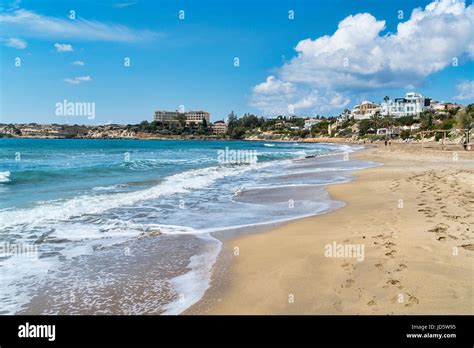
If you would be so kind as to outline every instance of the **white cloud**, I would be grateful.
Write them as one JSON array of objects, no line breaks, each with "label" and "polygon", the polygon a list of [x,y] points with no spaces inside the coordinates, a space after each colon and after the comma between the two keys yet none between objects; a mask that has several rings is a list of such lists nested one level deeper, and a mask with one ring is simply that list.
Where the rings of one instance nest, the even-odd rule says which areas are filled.
[{"label": "white cloud", "polygon": [[81,81],[77,80],[74,78],[70,79],[72,78],[65,78],[64,81],[70,84],[79,84],[80,82]]},{"label": "white cloud", "polygon": [[84,82],[88,82],[92,80],[90,76],[86,75],[88,76],[82,76],[71,78],[66,78],[63,80],[67,83],[72,84],[79,84]]},{"label": "white cloud", "polygon": [[52,39],[78,39],[96,41],[133,42],[152,39],[158,37],[158,33],[146,30],[134,30],[122,25],[108,24],[93,20],[88,20],[81,18],[77,18],[73,20],[47,16],[39,14],[35,12],[23,9],[19,9],[11,13],[4,13],[0,14],[0,22],[4,30],[13,33],[19,33],[26,37],[30,37]]},{"label": "white cloud", "polygon": [[116,8],[123,8],[128,7],[134,5],[138,3],[138,1],[131,1],[133,2],[122,3],[118,3],[113,6]]},{"label": "white cloud", "polygon": [[72,52],[73,50],[73,49],[72,45],[68,44],[63,44],[55,43],[54,47],[55,47],[57,52]]},{"label": "white cloud", "polygon": [[[408,20],[399,24],[395,33],[381,34],[385,29],[385,21],[377,19],[369,13],[365,13],[348,16],[340,22],[336,31],[331,35],[327,35],[314,39],[306,39],[298,42],[295,48],[297,55],[277,70],[277,76],[270,76],[274,90],[269,93],[268,81],[254,87],[250,103],[268,114],[276,107],[275,103],[281,103],[281,108],[286,108],[285,103],[292,103],[296,110],[318,112],[331,106],[335,110],[348,104],[353,96],[383,88],[419,86],[427,76],[451,65],[453,57],[474,59],[474,9],[473,5],[466,8],[463,0],[441,0],[427,5],[424,9],[418,8],[414,10]],[[282,90],[281,86],[287,86],[291,84],[291,92]]]},{"label": "white cloud", "polygon": [[91,81],[91,77],[89,76],[83,76],[79,77],[76,77],[75,79],[82,82],[89,81]]},{"label": "white cloud", "polygon": [[348,105],[350,99],[337,92],[331,91],[326,91],[322,93],[317,89],[312,89],[308,86],[303,84],[294,84],[290,82],[285,82],[273,76],[269,76],[266,81],[254,87],[252,96],[251,105],[259,109],[267,116],[280,115],[284,115],[295,112],[303,110],[310,110],[321,113],[330,112],[336,108],[343,108]]},{"label": "white cloud", "polygon": [[284,93],[286,94],[295,92],[294,86],[290,83],[279,80],[273,76],[269,76],[266,81],[254,87],[254,91],[258,93],[265,94]]},{"label": "white cloud", "polygon": [[454,99],[461,100],[468,100],[466,99],[474,100],[474,80],[470,80],[470,81],[466,80],[461,82],[456,85],[456,90],[457,88],[458,95],[454,97]]},{"label": "white cloud", "polygon": [[70,63],[73,65],[82,66],[83,66],[86,64],[82,61],[74,61]]},{"label": "white cloud", "polygon": [[5,46],[6,46],[18,49],[24,49],[27,47],[27,43],[23,40],[18,38],[12,38],[5,40]]}]

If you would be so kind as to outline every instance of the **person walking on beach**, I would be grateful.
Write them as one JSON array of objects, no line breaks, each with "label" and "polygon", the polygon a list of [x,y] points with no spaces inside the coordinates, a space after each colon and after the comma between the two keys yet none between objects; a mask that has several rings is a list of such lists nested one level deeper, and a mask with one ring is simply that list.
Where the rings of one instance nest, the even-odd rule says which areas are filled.
[{"label": "person walking on beach", "polygon": [[385,146],[387,146],[387,140],[385,140]]}]

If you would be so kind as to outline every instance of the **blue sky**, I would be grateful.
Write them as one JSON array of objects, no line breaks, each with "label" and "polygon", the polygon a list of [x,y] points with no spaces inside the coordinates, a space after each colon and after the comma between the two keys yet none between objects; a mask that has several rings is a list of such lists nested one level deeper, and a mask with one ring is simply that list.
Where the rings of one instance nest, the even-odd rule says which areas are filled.
[{"label": "blue sky", "polygon": [[[169,0],[67,1],[6,1],[2,2],[0,13],[1,65],[1,94],[0,123],[24,122],[96,124],[108,123],[137,123],[146,119],[151,120],[154,109],[174,110],[183,104],[186,110],[208,110],[213,121],[223,119],[232,109],[240,115],[246,112],[269,116],[287,112],[289,105],[297,115],[334,115],[365,99],[380,102],[384,96],[398,97],[413,89],[435,99],[465,104],[473,102],[474,43],[472,38],[473,22],[473,6],[460,0],[442,0],[440,5],[429,5],[431,1],[330,0],[302,1],[241,0],[237,1],[173,1]],[[91,121],[84,116],[68,117],[55,115],[55,104],[64,100],[75,102],[95,102],[96,117]],[[130,58],[131,67],[124,67],[125,56]],[[179,10],[184,10],[185,20],[179,20]],[[21,58],[21,67],[14,66],[16,57]],[[68,19],[71,10],[75,11],[76,19]],[[417,15],[412,18],[412,10],[419,7]],[[294,19],[288,19],[290,10],[294,10]],[[236,56],[241,66],[233,66]],[[399,33],[399,23],[406,23]],[[453,56],[457,61],[457,67],[452,64]]]}]

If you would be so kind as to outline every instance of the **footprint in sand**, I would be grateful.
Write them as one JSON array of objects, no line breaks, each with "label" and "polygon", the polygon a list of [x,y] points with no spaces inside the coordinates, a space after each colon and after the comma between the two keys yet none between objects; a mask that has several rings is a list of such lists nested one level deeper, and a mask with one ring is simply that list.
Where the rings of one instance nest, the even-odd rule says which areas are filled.
[{"label": "footprint in sand", "polygon": [[385,245],[385,247],[390,249],[394,246],[396,246],[396,244],[389,241],[383,244],[384,247]]},{"label": "footprint in sand", "polygon": [[387,284],[383,287],[386,288],[390,285],[396,286],[400,284],[400,281],[395,279],[390,279],[385,283]]},{"label": "footprint in sand", "polygon": [[438,233],[442,233],[446,232],[449,227],[449,225],[443,223],[439,223],[433,228],[427,231],[430,232]]},{"label": "footprint in sand", "polygon": [[352,279],[347,279],[346,281],[345,288],[349,288],[356,282]]},{"label": "footprint in sand", "polygon": [[377,239],[386,239],[390,237],[391,236],[389,236],[382,234],[378,234],[380,235],[372,236],[372,238]]},{"label": "footprint in sand", "polygon": [[399,272],[407,268],[407,265],[403,264],[399,264],[398,269],[397,267],[396,272]]},{"label": "footprint in sand", "polygon": [[393,258],[395,253],[396,253],[396,250],[393,250],[387,253],[385,253],[385,256],[387,256],[391,258]]},{"label": "footprint in sand", "polygon": [[410,294],[407,293],[408,297],[409,295],[408,303],[404,305],[406,306],[404,307],[410,307],[416,304],[419,304],[419,300],[414,296]]},{"label": "footprint in sand", "polygon": [[474,244],[467,244],[459,246],[465,249],[470,251],[474,251]]},{"label": "footprint in sand", "polygon": [[377,298],[373,297],[367,304],[367,306],[376,306],[377,304],[375,300]]},{"label": "footprint in sand", "polygon": [[333,303],[333,305],[338,312],[341,312],[342,310],[342,301],[339,299],[337,300]]}]

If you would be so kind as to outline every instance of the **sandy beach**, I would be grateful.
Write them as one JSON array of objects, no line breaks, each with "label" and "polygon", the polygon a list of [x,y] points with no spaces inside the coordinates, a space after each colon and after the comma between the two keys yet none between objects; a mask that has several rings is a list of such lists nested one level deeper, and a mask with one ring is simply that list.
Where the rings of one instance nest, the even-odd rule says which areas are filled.
[{"label": "sandy beach", "polygon": [[[348,203],[345,207],[332,212],[291,222],[270,230],[226,240],[215,268],[211,286],[201,301],[189,309],[187,314],[474,314],[474,152],[464,152],[458,145],[443,151],[435,144],[422,149],[420,144],[393,144],[387,147],[380,145],[351,155],[358,158],[383,163],[383,166],[365,169],[354,173],[355,178],[352,182],[328,186],[328,191],[333,198]],[[327,245],[353,245],[363,249],[363,259],[346,254],[327,256]]]}]

